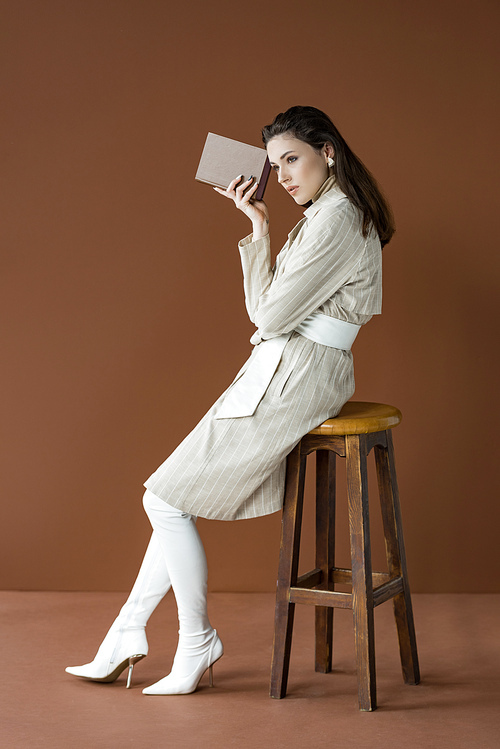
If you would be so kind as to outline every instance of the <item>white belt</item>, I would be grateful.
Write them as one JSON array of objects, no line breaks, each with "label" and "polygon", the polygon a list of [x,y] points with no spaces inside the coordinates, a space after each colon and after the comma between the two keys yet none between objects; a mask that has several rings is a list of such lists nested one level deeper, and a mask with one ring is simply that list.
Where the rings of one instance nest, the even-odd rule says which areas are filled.
[{"label": "white belt", "polygon": [[349,351],[361,326],[350,323],[316,312],[310,315],[291,332],[271,339],[264,340],[259,344],[254,352],[252,361],[241,377],[229,388],[214,418],[219,419],[245,417],[253,414],[265,393],[280,362],[283,351],[293,332],[297,332],[307,338],[323,345]]},{"label": "white belt", "polygon": [[350,350],[353,343],[361,326],[331,317],[318,312],[315,312],[310,315],[301,323],[295,328],[295,332],[318,343],[334,348],[346,350]]}]

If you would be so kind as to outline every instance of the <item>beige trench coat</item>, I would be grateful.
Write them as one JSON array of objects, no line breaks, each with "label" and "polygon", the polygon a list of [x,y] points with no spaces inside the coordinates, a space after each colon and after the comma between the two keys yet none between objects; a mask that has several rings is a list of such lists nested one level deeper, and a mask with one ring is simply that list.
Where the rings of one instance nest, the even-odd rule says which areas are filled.
[{"label": "beige trench coat", "polygon": [[290,332],[314,310],[361,326],[381,310],[381,246],[374,231],[365,239],[362,235],[358,212],[330,178],[323,185],[276,259],[275,267],[271,268],[269,236],[254,242],[251,235],[240,242],[246,304],[249,316],[258,329],[250,341],[255,345],[253,353],[230,385],[193,430],[145,483],[146,487],[169,504],[193,515],[222,520],[246,519],[275,512],[282,507],[286,457],[303,435],[328,418],[335,416],[354,391],[353,362],[351,352],[324,346],[294,332],[286,345],[278,367],[253,415],[239,418],[216,418],[227,393],[249,365],[259,346],[265,346],[268,339]]}]

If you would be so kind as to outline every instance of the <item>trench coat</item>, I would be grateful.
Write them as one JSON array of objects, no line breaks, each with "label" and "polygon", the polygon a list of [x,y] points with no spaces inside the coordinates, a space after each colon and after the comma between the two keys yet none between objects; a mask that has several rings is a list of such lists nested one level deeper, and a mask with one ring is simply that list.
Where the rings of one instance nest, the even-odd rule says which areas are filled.
[{"label": "trench coat", "polygon": [[365,325],[372,316],[381,312],[382,277],[381,244],[373,227],[366,238],[362,236],[360,214],[330,177],[319,190],[301,220],[292,231],[271,268],[270,235],[254,241],[251,234],[239,243],[247,311],[257,330],[251,339],[254,349],[232,383],[174,451],[145,482],[146,488],[171,505],[190,514],[210,519],[233,520],[262,516],[280,510],[283,501],[286,457],[306,433],[327,419],[335,416],[355,392],[352,352],[317,343],[293,331],[283,349],[280,361],[252,415],[232,418],[217,417],[227,395],[250,366],[260,347],[273,338],[295,330],[296,326],[315,311],[358,325]]}]

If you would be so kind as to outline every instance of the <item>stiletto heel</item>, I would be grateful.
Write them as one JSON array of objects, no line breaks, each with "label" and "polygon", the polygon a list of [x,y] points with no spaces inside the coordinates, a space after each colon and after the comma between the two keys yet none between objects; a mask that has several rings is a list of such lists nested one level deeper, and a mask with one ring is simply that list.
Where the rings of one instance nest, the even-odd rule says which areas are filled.
[{"label": "stiletto heel", "polygon": [[146,655],[139,654],[131,656],[128,661],[128,673],[126,686],[127,690],[131,685],[132,674],[135,663],[136,663],[143,659]]},{"label": "stiletto heel", "polygon": [[209,687],[213,687],[214,686],[213,677],[213,662],[209,667]]}]

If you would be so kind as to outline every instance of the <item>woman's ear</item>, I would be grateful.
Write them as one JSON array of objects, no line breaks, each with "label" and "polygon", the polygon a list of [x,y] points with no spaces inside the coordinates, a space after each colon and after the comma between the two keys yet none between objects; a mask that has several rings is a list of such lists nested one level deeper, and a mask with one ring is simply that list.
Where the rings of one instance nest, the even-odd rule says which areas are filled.
[{"label": "woman's ear", "polygon": [[324,144],[322,151],[327,167],[330,170],[334,165],[335,161],[334,157],[335,155],[333,145],[328,142]]},{"label": "woman's ear", "polygon": [[333,146],[330,142],[327,142],[323,147],[323,151],[326,157],[329,157],[334,158],[335,154]]}]

